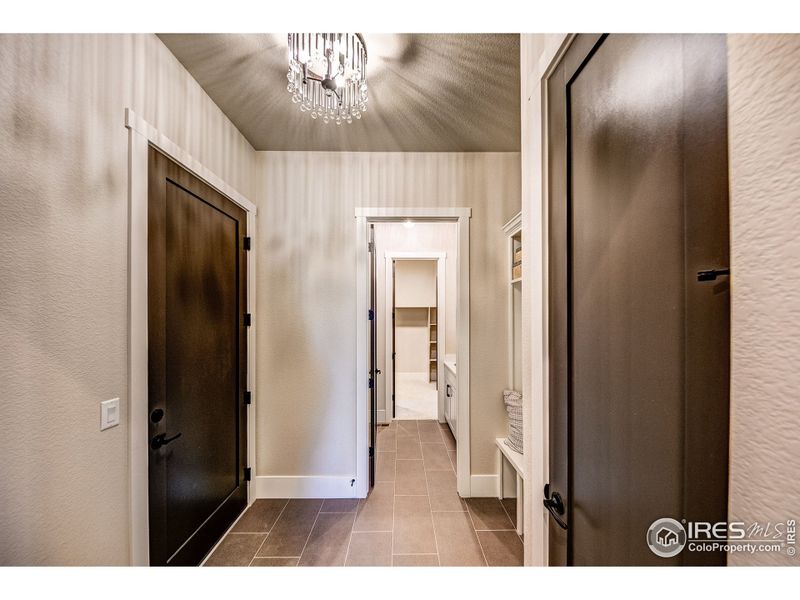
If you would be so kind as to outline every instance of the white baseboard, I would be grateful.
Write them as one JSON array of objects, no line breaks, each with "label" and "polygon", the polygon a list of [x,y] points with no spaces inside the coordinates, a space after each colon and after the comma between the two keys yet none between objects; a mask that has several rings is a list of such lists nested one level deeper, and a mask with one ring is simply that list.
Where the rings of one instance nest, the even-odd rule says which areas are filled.
[{"label": "white baseboard", "polygon": [[500,480],[498,474],[482,474],[480,475],[471,475],[470,482],[470,491],[472,497],[499,497],[499,484]]},{"label": "white baseboard", "polygon": [[256,476],[256,498],[347,498],[358,497],[355,484],[350,485],[354,477],[342,476]]}]

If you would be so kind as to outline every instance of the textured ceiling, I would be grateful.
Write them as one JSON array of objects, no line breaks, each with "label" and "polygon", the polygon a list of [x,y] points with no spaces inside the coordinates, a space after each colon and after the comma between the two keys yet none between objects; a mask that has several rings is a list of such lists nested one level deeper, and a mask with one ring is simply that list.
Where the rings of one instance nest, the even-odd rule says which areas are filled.
[{"label": "textured ceiling", "polygon": [[368,107],[361,120],[339,126],[311,119],[308,113],[301,113],[286,90],[287,53],[286,34],[159,34],[160,38],[257,150],[384,151],[520,151],[519,36],[510,34],[364,34],[369,56],[367,70],[369,89]]}]

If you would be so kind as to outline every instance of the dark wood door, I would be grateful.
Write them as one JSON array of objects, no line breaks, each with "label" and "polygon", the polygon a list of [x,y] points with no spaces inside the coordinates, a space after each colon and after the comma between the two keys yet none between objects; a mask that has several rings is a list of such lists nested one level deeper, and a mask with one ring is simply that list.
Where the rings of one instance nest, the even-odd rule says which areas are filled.
[{"label": "dark wood door", "polygon": [[246,412],[244,402],[246,387],[246,254],[243,241],[247,234],[245,210],[151,147],[149,157],[148,250],[149,396],[150,423],[149,496],[150,559],[152,565],[197,565],[246,506],[247,494],[245,475],[246,445]]},{"label": "dark wood door", "polygon": [[557,491],[563,499],[565,529],[552,517],[549,530],[551,564],[629,565],[725,564],[725,554],[684,551],[672,558],[658,557],[647,545],[646,531],[657,518],[715,522],[727,519],[729,372],[729,292],[727,275],[712,281],[698,281],[699,270],[728,268],[727,85],[725,36],[703,35],[579,35],[547,82],[549,143],[550,437],[550,495]]}]

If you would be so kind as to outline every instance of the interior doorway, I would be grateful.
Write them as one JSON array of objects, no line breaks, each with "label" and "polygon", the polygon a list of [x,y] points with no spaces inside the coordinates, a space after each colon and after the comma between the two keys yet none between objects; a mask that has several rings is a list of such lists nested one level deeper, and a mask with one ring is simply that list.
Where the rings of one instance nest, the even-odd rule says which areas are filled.
[{"label": "interior doorway", "polygon": [[[357,296],[360,315],[357,336],[357,364],[364,369],[358,376],[356,494],[364,498],[375,480],[372,470],[376,465],[376,426],[393,424],[397,408],[392,401],[394,388],[392,308],[394,304],[394,278],[391,272],[400,260],[436,261],[437,269],[435,293],[436,301],[426,300],[425,342],[428,364],[434,364],[435,374],[429,369],[423,372],[437,394],[436,412],[428,419],[406,419],[405,422],[420,426],[435,438],[433,426],[453,437],[451,450],[442,448],[441,462],[453,460],[458,492],[463,497],[470,497],[469,434],[469,227],[470,209],[356,209],[358,247]],[[452,424],[445,418],[444,354],[450,359],[453,372],[450,377]],[[435,360],[431,360],[431,329],[436,329]],[[428,238],[439,244],[416,245],[430,231],[437,231]],[[442,250],[441,238],[449,238],[452,243],[451,249]],[[412,245],[396,245],[393,241],[401,238]],[[452,307],[450,311],[440,309],[447,303]],[[430,327],[435,312],[436,328]],[[380,470],[380,456],[376,467]]]},{"label": "interior doorway", "polygon": [[390,419],[411,420],[437,420],[444,423],[443,396],[440,392],[441,368],[444,357],[447,352],[446,341],[453,347],[455,339],[448,339],[445,333],[448,313],[454,318],[454,298],[447,298],[446,291],[447,253],[386,251],[385,256],[385,363],[389,366],[385,379],[386,418],[382,421],[385,425]]}]

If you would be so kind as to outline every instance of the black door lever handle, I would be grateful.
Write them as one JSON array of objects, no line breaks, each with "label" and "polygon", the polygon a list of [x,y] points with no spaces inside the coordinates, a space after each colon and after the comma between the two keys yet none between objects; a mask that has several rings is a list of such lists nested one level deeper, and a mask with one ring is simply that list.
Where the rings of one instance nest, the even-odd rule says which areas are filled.
[{"label": "black door lever handle", "polygon": [[156,435],[151,441],[151,447],[153,450],[157,450],[163,446],[168,444],[173,441],[181,437],[182,433],[178,433],[170,438],[166,438],[166,433],[162,433]]},{"label": "black door lever handle", "polygon": [[712,281],[716,280],[718,276],[730,275],[730,268],[721,268],[719,269],[714,269],[698,271],[697,274],[697,280],[701,282],[706,281]]},{"label": "black door lever handle", "polygon": [[569,525],[560,517],[565,513],[565,507],[561,495],[557,492],[550,493],[550,486],[549,483],[544,485],[544,495],[543,504],[547,509],[556,522],[562,529],[567,530]]}]

